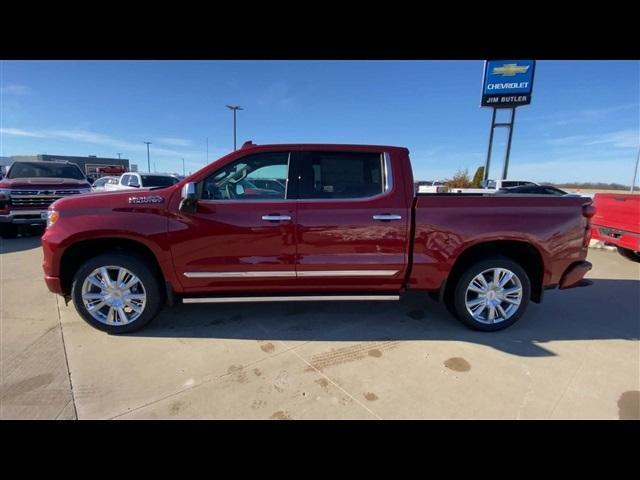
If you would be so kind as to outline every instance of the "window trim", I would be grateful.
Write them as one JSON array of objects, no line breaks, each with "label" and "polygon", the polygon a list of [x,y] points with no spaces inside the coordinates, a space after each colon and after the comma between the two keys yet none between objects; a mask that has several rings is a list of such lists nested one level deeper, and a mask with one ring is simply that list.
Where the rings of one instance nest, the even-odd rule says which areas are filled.
[{"label": "window trim", "polygon": [[285,198],[269,199],[237,200],[239,199],[228,200],[218,199],[206,199],[198,198],[198,203],[203,202],[208,204],[219,203],[224,205],[237,203],[246,204],[251,202],[270,203],[274,203],[295,201],[296,200],[288,197],[291,172],[291,160],[293,151],[289,150],[280,151],[262,152],[254,154],[249,154],[236,159],[226,164],[220,168],[212,172],[199,182],[200,186],[198,189],[198,197],[202,197],[202,192],[206,179],[223,169],[231,165],[248,157],[264,154],[270,154],[287,153],[287,172],[285,188]]}]

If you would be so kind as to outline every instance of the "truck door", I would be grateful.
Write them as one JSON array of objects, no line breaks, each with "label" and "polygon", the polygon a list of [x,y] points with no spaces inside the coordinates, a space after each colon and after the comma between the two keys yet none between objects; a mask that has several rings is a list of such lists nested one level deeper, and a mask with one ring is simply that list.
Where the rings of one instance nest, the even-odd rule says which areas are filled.
[{"label": "truck door", "polygon": [[295,282],[295,248],[294,225],[296,221],[295,201],[288,199],[288,184],[290,153],[286,151],[250,154],[222,167],[211,174],[197,186],[199,198],[195,214],[180,212],[177,217],[178,224],[172,224],[169,235],[176,270],[182,284],[188,292],[227,291],[259,292],[280,291],[291,287]]},{"label": "truck door", "polygon": [[402,287],[408,261],[409,207],[406,203],[401,176],[394,180],[390,157],[385,152],[314,151],[301,153],[295,162],[298,196],[296,235],[297,241],[297,279],[299,288],[317,292],[344,291],[397,291]]}]

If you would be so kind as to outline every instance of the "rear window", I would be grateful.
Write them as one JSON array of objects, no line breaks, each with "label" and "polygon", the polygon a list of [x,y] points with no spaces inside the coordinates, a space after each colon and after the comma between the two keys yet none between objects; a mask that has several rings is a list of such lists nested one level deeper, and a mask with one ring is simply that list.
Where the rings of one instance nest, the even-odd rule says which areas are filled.
[{"label": "rear window", "polygon": [[165,187],[170,186],[176,184],[179,180],[175,177],[155,175],[141,175],[143,187]]},{"label": "rear window", "polygon": [[20,178],[46,177],[53,178],[66,178],[79,180],[83,180],[85,177],[80,169],[76,165],[37,163],[14,163],[11,167],[7,178],[15,179]]},{"label": "rear window", "polygon": [[383,189],[383,182],[382,159],[380,154],[376,153],[344,152],[310,152],[301,164],[302,172],[299,189],[299,198],[306,199],[313,199],[366,198],[382,193]]}]

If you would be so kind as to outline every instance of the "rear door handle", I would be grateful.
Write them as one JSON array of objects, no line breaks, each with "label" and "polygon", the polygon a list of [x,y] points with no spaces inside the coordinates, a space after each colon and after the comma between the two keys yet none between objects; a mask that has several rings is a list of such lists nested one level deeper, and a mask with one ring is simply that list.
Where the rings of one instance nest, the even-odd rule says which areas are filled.
[{"label": "rear door handle", "polygon": [[291,217],[287,215],[263,215],[261,220],[270,221],[290,221]]},{"label": "rear door handle", "polygon": [[377,214],[372,216],[374,220],[385,221],[396,220],[400,220],[403,218],[399,215],[391,214]]}]

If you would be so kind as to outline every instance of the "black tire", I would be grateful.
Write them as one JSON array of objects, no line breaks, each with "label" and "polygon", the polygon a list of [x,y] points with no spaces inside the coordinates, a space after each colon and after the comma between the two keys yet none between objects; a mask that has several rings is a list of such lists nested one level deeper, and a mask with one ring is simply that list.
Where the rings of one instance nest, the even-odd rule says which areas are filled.
[{"label": "black tire", "polygon": [[[495,256],[484,260],[479,261],[471,265],[459,276],[454,288],[452,299],[452,309],[455,316],[463,323],[474,330],[487,331],[495,331],[504,329],[514,324],[522,315],[526,309],[530,299],[531,285],[529,277],[523,267],[516,262],[506,257],[500,256]],[[473,279],[481,273],[494,268],[501,268],[509,270],[517,277],[520,282],[522,289],[522,295],[519,306],[507,319],[494,323],[484,323],[476,319],[467,309],[466,303],[467,289]]]},{"label": "black tire", "polygon": [[9,223],[4,223],[0,224],[0,237],[8,239],[12,238],[16,238],[17,234],[17,229],[16,225]]},{"label": "black tire", "polygon": [[626,258],[636,262],[640,262],[640,252],[635,252],[629,249],[621,247],[618,246],[617,249],[620,255],[621,255]]},{"label": "black tire", "polygon": [[[87,260],[76,272],[73,279],[71,295],[76,310],[85,321],[95,328],[113,334],[128,333],[139,330],[156,317],[163,307],[165,299],[165,293],[155,272],[140,258],[136,256],[118,253],[106,253]],[[103,266],[112,266],[125,268],[139,278],[144,288],[146,295],[146,303],[141,314],[134,320],[129,323],[118,325],[109,325],[96,319],[89,313],[82,300],[82,287],[85,280],[94,270]]]}]

